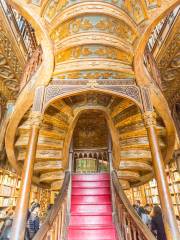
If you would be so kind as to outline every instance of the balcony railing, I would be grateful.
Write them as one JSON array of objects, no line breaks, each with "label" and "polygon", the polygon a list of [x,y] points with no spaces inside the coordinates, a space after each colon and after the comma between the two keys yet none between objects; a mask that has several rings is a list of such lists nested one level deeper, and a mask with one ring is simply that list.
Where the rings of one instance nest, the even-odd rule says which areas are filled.
[{"label": "balcony railing", "polygon": [[36,51],[33,52],[33,54],[30,59],[27,63],[22,75],[21,79],[20,83],[21,81],[20,92],[22,91],[22,90],[30,80],[31,78],[35,73],[38,69],[42,61],[42,52],[43,54],[42,49],[40,45],[36,50]]},{"label": "balcony railing", "polygon": [[162,44],[162,42],[164,42],[168,36],[178,17],[180,12],[180,6],[178,6],[165,18],[157,25],[153,31],[149,40],[148,44],[147,44],[149,51],[153,53],[154,57],[156,56],[160,49]]},{"label": "balcony railing", "polygon": [[78,149],[74,150],[73,155],[74,156],[73,167],[74,172],[79,173],[88,173],[105,172],[109,170],[108,152],[107,149],[103,148],[104,149]]},{"label": "balcony railing", "polygon": [[159,70],[157,66],[156,59],[160,50],[161,49],[163,44],[166,40],[178,17],[180,12],[180,6],[178,6],[165,18],[155,27],[147,44],[144,53],[144,66],[145,64],[147,70],[154,81],[155,85],[161,89],[159,90],[163,90],[163,87],[161,83],[161,76]]},{"label": "balcony railing", "polygon": [[22,16],[14,9],[8,4],[6,0],[0,0],[0,6],[9,25],[13,34],[15,39],[18,41],[18,45],[21,50],[25,56],[25,58],[26,60],[30,58],[36,49],[38,45],[35,35],[34,30],[31,26],[26,20],[23,16]]}]

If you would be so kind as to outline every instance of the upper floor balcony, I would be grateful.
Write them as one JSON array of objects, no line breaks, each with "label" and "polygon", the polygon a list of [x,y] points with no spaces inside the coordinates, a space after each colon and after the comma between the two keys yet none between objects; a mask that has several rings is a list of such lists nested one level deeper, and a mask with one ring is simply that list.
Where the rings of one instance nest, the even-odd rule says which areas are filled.
[{"label": "upper floor balcony", "polygon": [[19,49],[21,52],[22,56],[24,59],[24,63],[31,57],[33,53],[36,49],[38,45],[35,35],[34,30],[24,17],[22,16],[14,9],[4,0],[0,0],[0,9],[1,13],[4,17],[5,23],[6,21],[7,29],[11,32],[13,36],[15,41],[17,42]]}]

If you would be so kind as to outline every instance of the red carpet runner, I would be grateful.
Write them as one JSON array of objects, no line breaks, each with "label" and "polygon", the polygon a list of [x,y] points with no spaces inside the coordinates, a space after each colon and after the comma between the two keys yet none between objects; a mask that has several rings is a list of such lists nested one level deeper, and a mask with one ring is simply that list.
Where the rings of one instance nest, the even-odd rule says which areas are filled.
[{"label": "red carpet runner", "polygon": [[71,214],[70,223],[68,229],[68,240],[116,240],[116,234],[115,227],[112,221],[112,208],[111,199],[110,182],[110,178],[108,173],[98,173],[100,174],[84,175],[77,174],[73,175],[72,180],[72,186],[71,209]]}]

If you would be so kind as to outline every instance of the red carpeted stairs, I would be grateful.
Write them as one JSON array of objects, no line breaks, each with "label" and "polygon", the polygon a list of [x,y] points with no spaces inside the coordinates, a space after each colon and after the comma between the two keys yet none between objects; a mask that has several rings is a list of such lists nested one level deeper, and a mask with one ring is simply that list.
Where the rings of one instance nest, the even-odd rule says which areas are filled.
[{"label": "red carpeted stairs", "polygon": [[116,234],[115,227],[112,221],[112,208],[111,199],[110,182],[110,178],[108,173],[100,173],[98,174],[83,174],[74,174],[72,177],[72,187],[71,208],[71,212],[70,223],[68,229],[68,240],[116,240]]}]

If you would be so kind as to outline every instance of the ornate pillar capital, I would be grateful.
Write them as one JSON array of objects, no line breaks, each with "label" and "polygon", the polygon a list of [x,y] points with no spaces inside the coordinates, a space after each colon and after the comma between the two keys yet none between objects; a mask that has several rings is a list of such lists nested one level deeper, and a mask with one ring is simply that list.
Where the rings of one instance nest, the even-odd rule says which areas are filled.
[{"label": "ornate pillar capital", "polygon": [[156,126],[156,113],[153,111],[147,111],[143,113],[143,117],[146,129],[147,128],[148,128],[152,126]]},{"label": "ornate pillar capital", "polygon": [[41,124],[43,120],[43,114],[41,112],[33,111],[32,110],[30,117],[32,126],[40,127]]}]

